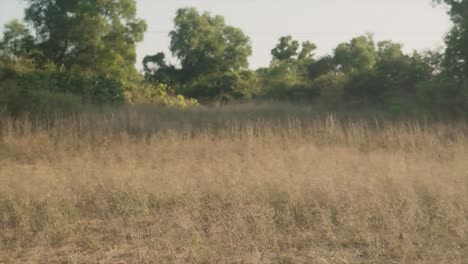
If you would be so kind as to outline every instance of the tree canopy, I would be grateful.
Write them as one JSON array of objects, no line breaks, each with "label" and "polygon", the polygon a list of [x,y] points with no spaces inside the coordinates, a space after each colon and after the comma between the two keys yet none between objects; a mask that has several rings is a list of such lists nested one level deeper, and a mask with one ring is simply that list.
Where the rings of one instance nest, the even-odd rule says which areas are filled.
[{"label": "tree canopy", "polygon": [[245,87],[253,77],[248,73],[248,58],[252,53],[250,39],[239,29],[226,24],[223,16],[213,15],[207,12],[201,13],[194,8],[182,8],[177,11],[174,21],[174,29],[170,32],[171,42],[169,47],[173,56],[179,60],[180,67],[169,65],[165,62],[165,55],[161,53],[146,57],[143,62],[147,79],[153,81],[167,83],[171,85],[179,86],[179,91],[195,97],[208,97],[212,98],[227,95],[249,96],[250,92],[246,92],[249,88]]},{"label": "tree canopy", "polygon": [[134,65],[136,61],[136,43],[143,41],[143,35],[146,30],[146,23],[136,17],[136,0],[27,0],[28,4],[25,20],[34,28],[36,35],[37,48],[40,52],[39,64],[51,62],[56,65],[78,70],[84,73],[100,74],[120,80],[125,80],[133,77],[137,74]]},{"label": "tree canopy", "polygon": [[174,29],[170,33],[171,39],[170,50],[180,61],[183,72],[188,77],[194,77],[215,72],[223,72],[236,71],[248,68],[248,57],[252,54],[252,50],[249,38],[239,29],[225,24],[225,19],[221,16],[213,16],[206,12],[201,14],[194,8],[184,8],[178,10],[174,22]]},{"label": "tree canopy", "polygon": [[446,42],[447,46],[444,66],[451,75],[456,75],[462,78],[468,78],[468,0],[434,0],[434,2],[447,4],[449,8],[448,12],[453,23],[453,27],[446,36]]},{"label": "tree canopy", "polygon": [[376,53],[375,44],[372,35],[367,35],[365,36],[361,36],[354,38],[349,42],[339,44],[335,50],[335,60],[345,73],[356,71],[368,71],[375,65],[376,61]]},{"label": "tree canopy", "polygon": [[3,35],[2,41],[0,41],[0,52],[5,56],[9,56],[10,58],[17,59],[25,55],[33,49],[34,44],[34,40],[28,28],[22,23],[18,20],[13,20],[5,25]]}]

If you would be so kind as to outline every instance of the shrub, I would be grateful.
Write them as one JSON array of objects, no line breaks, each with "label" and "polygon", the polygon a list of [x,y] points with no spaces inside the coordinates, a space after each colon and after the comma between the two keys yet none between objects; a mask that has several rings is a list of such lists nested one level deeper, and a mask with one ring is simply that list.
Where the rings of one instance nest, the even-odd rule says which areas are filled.
[{"label": "shrub", "polygon": [[328,72],[328,73],[321,75],[312,81],[309,90],[316,95],[320,97],[320,101],[328,103],[335,105],[339,102],[343,94],[344,85],[346,81],[346,76],[340,75],[333,71]]},{"label": "shrub", "polygon": [[430,114],[454,118],[464,117],[468,116],[468,81],[464,80],[448,79],[438,79],[440,80],[422,83],[418,87],[418,97],[421,104]]},{"label": "shrub", "polygon": [[80,111],[83,105],[80,97],[69,93],[55,92],[39,89],[23,87],[19,87],[13,82],[0,84],[0,107],[13,116],[19,116],[23,114],[30,113],[37,115],[47,115],[55,112],[66,113],[70,113]]},{"label": "shrub", "polygon": [[240,72],[217,73],[203,77],[185,86],[181,91],[183,95],[194,98],[201,99],[206,99],[218,101],[227,101],[252,98],[258,91],[258,80],[256,74],[250,71],[244,71]]},{"label": "shrub", "polygon": [[138,87],[134,86],[130,89],[125,92],[125,97],[128,102],[134,104],[156,104],[164,106],[171,106],[184,108],[188,107],[197,106],[199,102],[195,99],[188,99],[181,95],[176,95],[174,90],[168,86],[164,84],[159,84],[155,85],[146,83],[141,83]]}]

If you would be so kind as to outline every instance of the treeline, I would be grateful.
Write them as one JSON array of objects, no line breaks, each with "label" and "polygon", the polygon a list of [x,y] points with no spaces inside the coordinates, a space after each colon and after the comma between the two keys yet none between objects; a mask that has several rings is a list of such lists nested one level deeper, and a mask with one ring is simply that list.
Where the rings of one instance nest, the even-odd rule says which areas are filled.
[{"label": "treeline", "polygon": [[170,51],[177,64],[170,64],[165,53],[145,56],[142,73],[136,69],[136,44],[142,40],[147,26],[144,21],[136,17],[136,0],[104,0],[100,1],[80,0],[27,0],[24,22],[16,20],[5,25],[0,47],[0,108],[15,115],[25,112],[74,111],[87,104],[153,103],[185,107],[203,103],[255,100],[299,101],[329,110],[348,109],[363,109],[386,112],[394,115],[417,113],[455,117],[464,117],[468,112],[468,0],[457,1],[453,0],[437,1],[446,4],[454,25],[446,37],[446,50],[404,53],[400,44],[389,41],[375,42],[371,34],[356,37],[339,45],[328,55],[318,56],[314,53],[317,47],[313,42],[298,42],[290,36],[281,37],[271,51],[272,59],[270,67],[250,70],[247,60],[252,53],[250,39],[239,29],[226,24],[223,17],[199,12],[193,8],[179,9],[174,20],[174,28],[170,33]]}]

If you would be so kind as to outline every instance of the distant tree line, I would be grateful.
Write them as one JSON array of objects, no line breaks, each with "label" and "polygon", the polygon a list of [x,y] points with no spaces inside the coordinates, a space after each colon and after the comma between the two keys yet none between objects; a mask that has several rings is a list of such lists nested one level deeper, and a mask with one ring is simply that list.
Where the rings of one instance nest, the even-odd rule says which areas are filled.
[{"label": "distant tree line", "polygon": [[160,53],[144,57],[142,73],[136,69],[136,44],[142,40],[147,27],[145,21],[136,17],[136,0],[26,0],[25,21],[14,20],[4,26],[3,36],[0,40],[0,110],[16,115],[25,112],[73,111],[89,104],[153,103],[185,107],[201,103],[224,102],[256,99],[298,101],[332,110],[352,108],[378,110],[397,115],[414,112],[460,117],[468,114],[468,0],[434,0],[435,3],[447,5],[453,26],[446,38],[445,51],[429,51],[404,54],[401,44],[390,41],[375,42],[371,34],[356,37],[338,45],[329,55],[317,56],[315,52],[317,46],[309,40],[301,43],[290,36],[282,36],[271,51],[272,59],[269,67],[253,70],[249,69],[248,59],[252,52],[250,40],[240,29],[227,25],[223,17],[200,12],[194,8],[180,8],[175,16],[169,49],[176,64],[169,63],[166,54]]}]

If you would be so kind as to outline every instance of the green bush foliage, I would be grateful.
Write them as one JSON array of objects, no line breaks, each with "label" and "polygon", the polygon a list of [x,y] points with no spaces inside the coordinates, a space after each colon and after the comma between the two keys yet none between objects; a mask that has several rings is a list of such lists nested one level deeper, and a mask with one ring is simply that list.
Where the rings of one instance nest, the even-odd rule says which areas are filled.
[{"label": "green bush foliage", "polygon": [[426,82],[418,84],[418,96],[420,104],[425,108],[430,115],[441,116],[445,118],[449,117],[454,118],[468,117],[468,81],[464,80],[442,79]]}]

